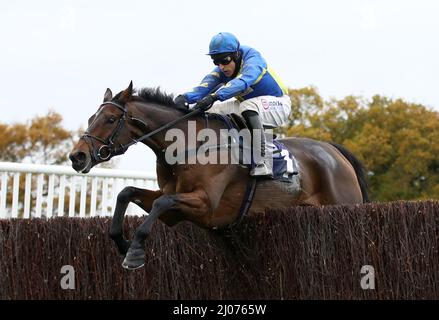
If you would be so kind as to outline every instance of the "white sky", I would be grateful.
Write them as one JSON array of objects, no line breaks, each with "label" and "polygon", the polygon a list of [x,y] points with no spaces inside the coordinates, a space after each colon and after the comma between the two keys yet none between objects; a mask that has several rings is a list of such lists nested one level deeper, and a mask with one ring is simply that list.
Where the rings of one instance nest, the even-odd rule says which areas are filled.
[{"label": "white sky", "polygon": [[[323,97],[341,98],[350,94],[370,97],[376,93],[395,98],[401,97],[439,110],[439,1],[433,0],[336,0],[268,1],[252,0],[244,1],[232,0],[210,1],[174,0],[144,1],[128,0],[120,1],[62,0],[14,1],[0,0],[0,97],[1,123],[23,122],[37,115],[45,115],[50,107],[64,116],[64,127],[72,130],[86,125],[88,117],[95,112],[108,86],[116,93],[124,89],[132,79],[135,87],[160,86],[168,93],[179,93],[196,85],[213,66],[206,53],[210,39],[216,33],[226,31],[234,33],[243,44],[252,46],[259,50],[288,86],[294,88],[315,85]],[[153,153],[142,145],[131,148],[119,161],[119,169],[155,170]]]}]

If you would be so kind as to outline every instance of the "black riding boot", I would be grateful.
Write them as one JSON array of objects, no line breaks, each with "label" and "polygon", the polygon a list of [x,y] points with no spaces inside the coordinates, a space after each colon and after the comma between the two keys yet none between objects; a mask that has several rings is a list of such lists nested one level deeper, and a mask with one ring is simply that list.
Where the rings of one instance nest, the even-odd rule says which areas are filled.
[{"label": "black riding boot", "polygon": [[[256,163],[255,167],[251,170],[250,175],[255,176],[272,176],[272,164],[271,159],[268,159],[266,152],[266,143],[263,125],[262,124],[258,113],[254,111],[249,110],[243,112],[242,115],[246,121],[249,128],[251,132],[252,140],[252,146],[260,150],[260,156],[256,155],[254,158]],[[260,137],[259,145],[255,140],[254,130],[259,130],[258,138]],[[252,154],[255,154],[255,149]]]}]

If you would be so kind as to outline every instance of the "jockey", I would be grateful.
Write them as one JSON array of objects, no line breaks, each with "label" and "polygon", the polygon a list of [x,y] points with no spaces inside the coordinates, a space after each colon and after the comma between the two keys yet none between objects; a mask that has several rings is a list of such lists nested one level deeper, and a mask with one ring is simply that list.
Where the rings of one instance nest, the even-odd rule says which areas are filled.
[{"label": "jockey", "polygon": [[[243,116],[252,132],[252,139],[256,138],[255,129],[261,130],[257,136],[261,138],[260,145],[261,155],[260,159],[250,173],[253,176],[272,176],[272,165],[271,157],[266,150],[266,141],[263,128],[276,128],[287,123],[291,110],[291,101],[286,89],[280,80],[268,66],[265,60],[258,51],[250,47],[241,45],[235,36],[226,32],[221,32],[213,37],[210,43],[208,53],[216,66],[211,73],[204,77],[200,84],[192,90],[176,97],[174,102],[178,105],[186,105],[196,103],[196,107],[205,111],[213,104],[209,112],[223,114],[237,113]],[[217,91],[212,93],[212,90],[221,84],[226,84]]]}]

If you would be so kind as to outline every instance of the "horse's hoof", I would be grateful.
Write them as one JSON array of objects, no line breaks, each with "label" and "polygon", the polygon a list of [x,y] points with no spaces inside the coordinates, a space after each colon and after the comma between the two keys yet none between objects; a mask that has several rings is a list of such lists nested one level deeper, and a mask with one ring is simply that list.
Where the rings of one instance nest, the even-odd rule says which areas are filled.
[{"label": "horse's hoof", "polygon": [[129,249],[127,254],[122,264],[122,267],[129,270],[134,270],[143,267],[145,264],[145,251],[142,249],[137,249],[133,250]]}]

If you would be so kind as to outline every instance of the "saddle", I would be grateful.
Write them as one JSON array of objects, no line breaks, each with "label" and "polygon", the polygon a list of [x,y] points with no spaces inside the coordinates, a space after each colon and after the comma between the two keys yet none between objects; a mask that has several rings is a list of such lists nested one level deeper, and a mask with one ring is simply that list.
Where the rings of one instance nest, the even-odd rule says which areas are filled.
[{"label": "saddle", "polygon": [[[294,156],[281,141],[277,140],[277,136],[273,135],[273,142],[266,140],[266,150],[268,148],[273,157],[273,179],[287,182],[291,182],[294,176],[299,174],[298,162]],[[209,117],[213,117],[225,123],[228,129],[235,129],[238,131],[249,128],[244,118],[237,114],[233,113],[225,115],[215,114],[209,114]],[[238,136],[234,139],[240,143],[240,149],[248,148],[248,146],[243,146]],[[243,164],[251,169],[255,165],[253,161],[249,164]]]}]

